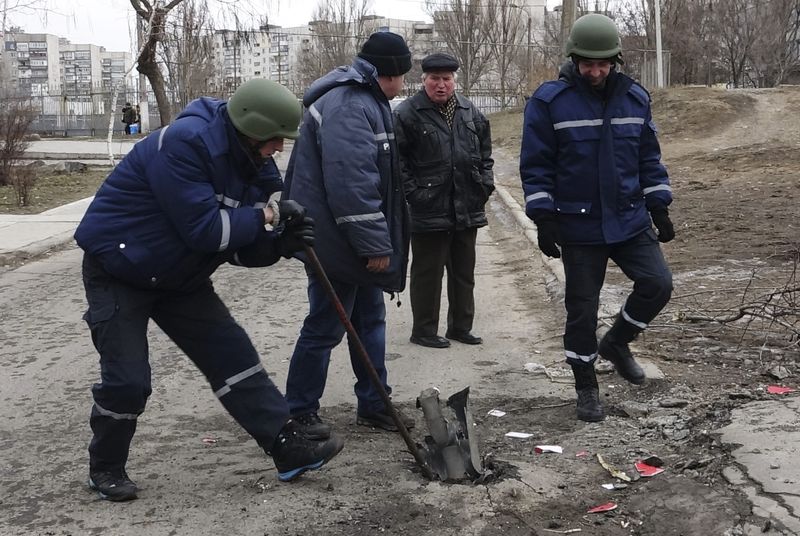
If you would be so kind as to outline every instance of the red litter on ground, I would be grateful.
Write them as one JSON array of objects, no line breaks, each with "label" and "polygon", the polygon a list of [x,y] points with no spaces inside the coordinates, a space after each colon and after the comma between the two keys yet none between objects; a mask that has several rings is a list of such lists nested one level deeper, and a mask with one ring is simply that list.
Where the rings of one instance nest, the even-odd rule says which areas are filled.
[{"label": "red litter on ground", "polygon": [[651,477],[664,472],[664,468],[655,467],[647,464],[643,462],[636,462],[634,465],[639,474],[643,477]]},{"label": "red litter on ground", "polygon": [[575,456],[578,457],[585,457],[589,455],[589,452],[584,450],[577,452]]},{"label": "red litter on ground", "polygon": [[780,394],[780,395],[789,393],[794,391],[793,388],[774,385],[767,386],[767,392],[771,394]]},{"label": "red litter on ground", "polygon": [[609,502],[604,504],[596,506],[587,510],[587,513],[601,513],[610,511],[614,510],[619,506],[613,502]]}]

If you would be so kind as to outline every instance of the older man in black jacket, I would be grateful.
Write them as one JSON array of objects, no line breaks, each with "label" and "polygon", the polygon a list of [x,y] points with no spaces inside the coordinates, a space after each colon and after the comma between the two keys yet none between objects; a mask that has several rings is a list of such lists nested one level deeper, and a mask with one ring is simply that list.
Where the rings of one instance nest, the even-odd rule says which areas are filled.
[{"label": "older man in black jacket", "polygon": [[[477,229],[487,224],[484,206],[494,189],[489,122],[473,104],[455,91],[458,61],[450,54],[436,53],[422,59],[423,89],[399,105],[395,112],[395,126],[405,191],[412,218],[412,258],[410,291],[413,319],[411,342],[433,348],[447,348],[451,339],[467,344],[480,344],[483,339],[473,334],[475,249]],[[442,280],[445,268],[447,273],[449,303],[446,338],[438,335]]]}]

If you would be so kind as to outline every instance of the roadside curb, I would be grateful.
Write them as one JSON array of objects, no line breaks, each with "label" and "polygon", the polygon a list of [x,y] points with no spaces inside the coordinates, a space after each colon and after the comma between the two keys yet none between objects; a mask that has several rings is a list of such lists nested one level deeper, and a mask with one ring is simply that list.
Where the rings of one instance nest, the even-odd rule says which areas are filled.
[{"label": "roadside curb", "polygon": [[[517,223],[523,230],[524,235],[538,251],[538,236],[535,226],[527,216],[524,210],[516,200],[503,186],[495,184],[495,188],[500,198],[509,210]],[[544,266],[559,283],[563,287],[565,280],[563,265],[559,259],[550,258],[539,251]]]}]

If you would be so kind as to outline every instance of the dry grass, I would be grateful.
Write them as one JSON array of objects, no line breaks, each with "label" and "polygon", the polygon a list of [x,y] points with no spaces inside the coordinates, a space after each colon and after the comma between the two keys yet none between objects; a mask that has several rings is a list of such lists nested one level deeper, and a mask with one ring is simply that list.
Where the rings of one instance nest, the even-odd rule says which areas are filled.
[{"label": "dry grass", "polygon": [[38,170],[39,175],[30,193],[30,204],[26,206],[18,206],[16,194],[11,186],[0,186],[0,214],[36,214],[75,201],[94,195],[99,186],[109,173],[110,168],[102,167],[91,167],[86,172],[67,174],[57,174]]}]

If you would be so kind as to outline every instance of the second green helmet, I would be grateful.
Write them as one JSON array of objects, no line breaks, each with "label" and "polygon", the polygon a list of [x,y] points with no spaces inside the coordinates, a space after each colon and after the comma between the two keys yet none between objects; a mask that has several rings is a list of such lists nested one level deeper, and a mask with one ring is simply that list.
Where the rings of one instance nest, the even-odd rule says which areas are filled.
[{"label": "second green helmet", "polygon": [[286,87],[270,80],[258,78],[243,83],[234,93],[229,100],[227,105],[228,113],[233,124],[238,131],[251,138],[260,141],[264,141],[275,138],[283,138],[296,139],[299,134],[298,129],[302,116],[302,106],[298,99]]},{"label": "second green helmet", "polygon": [[608,17],[600,14],[592,13],[581,16],[575,21],[565,46],[565,52],[568,57],[573,55],[591,59],[604,59],[615,58],[620,54],[622,49],[619,33],[615,23]]}]

